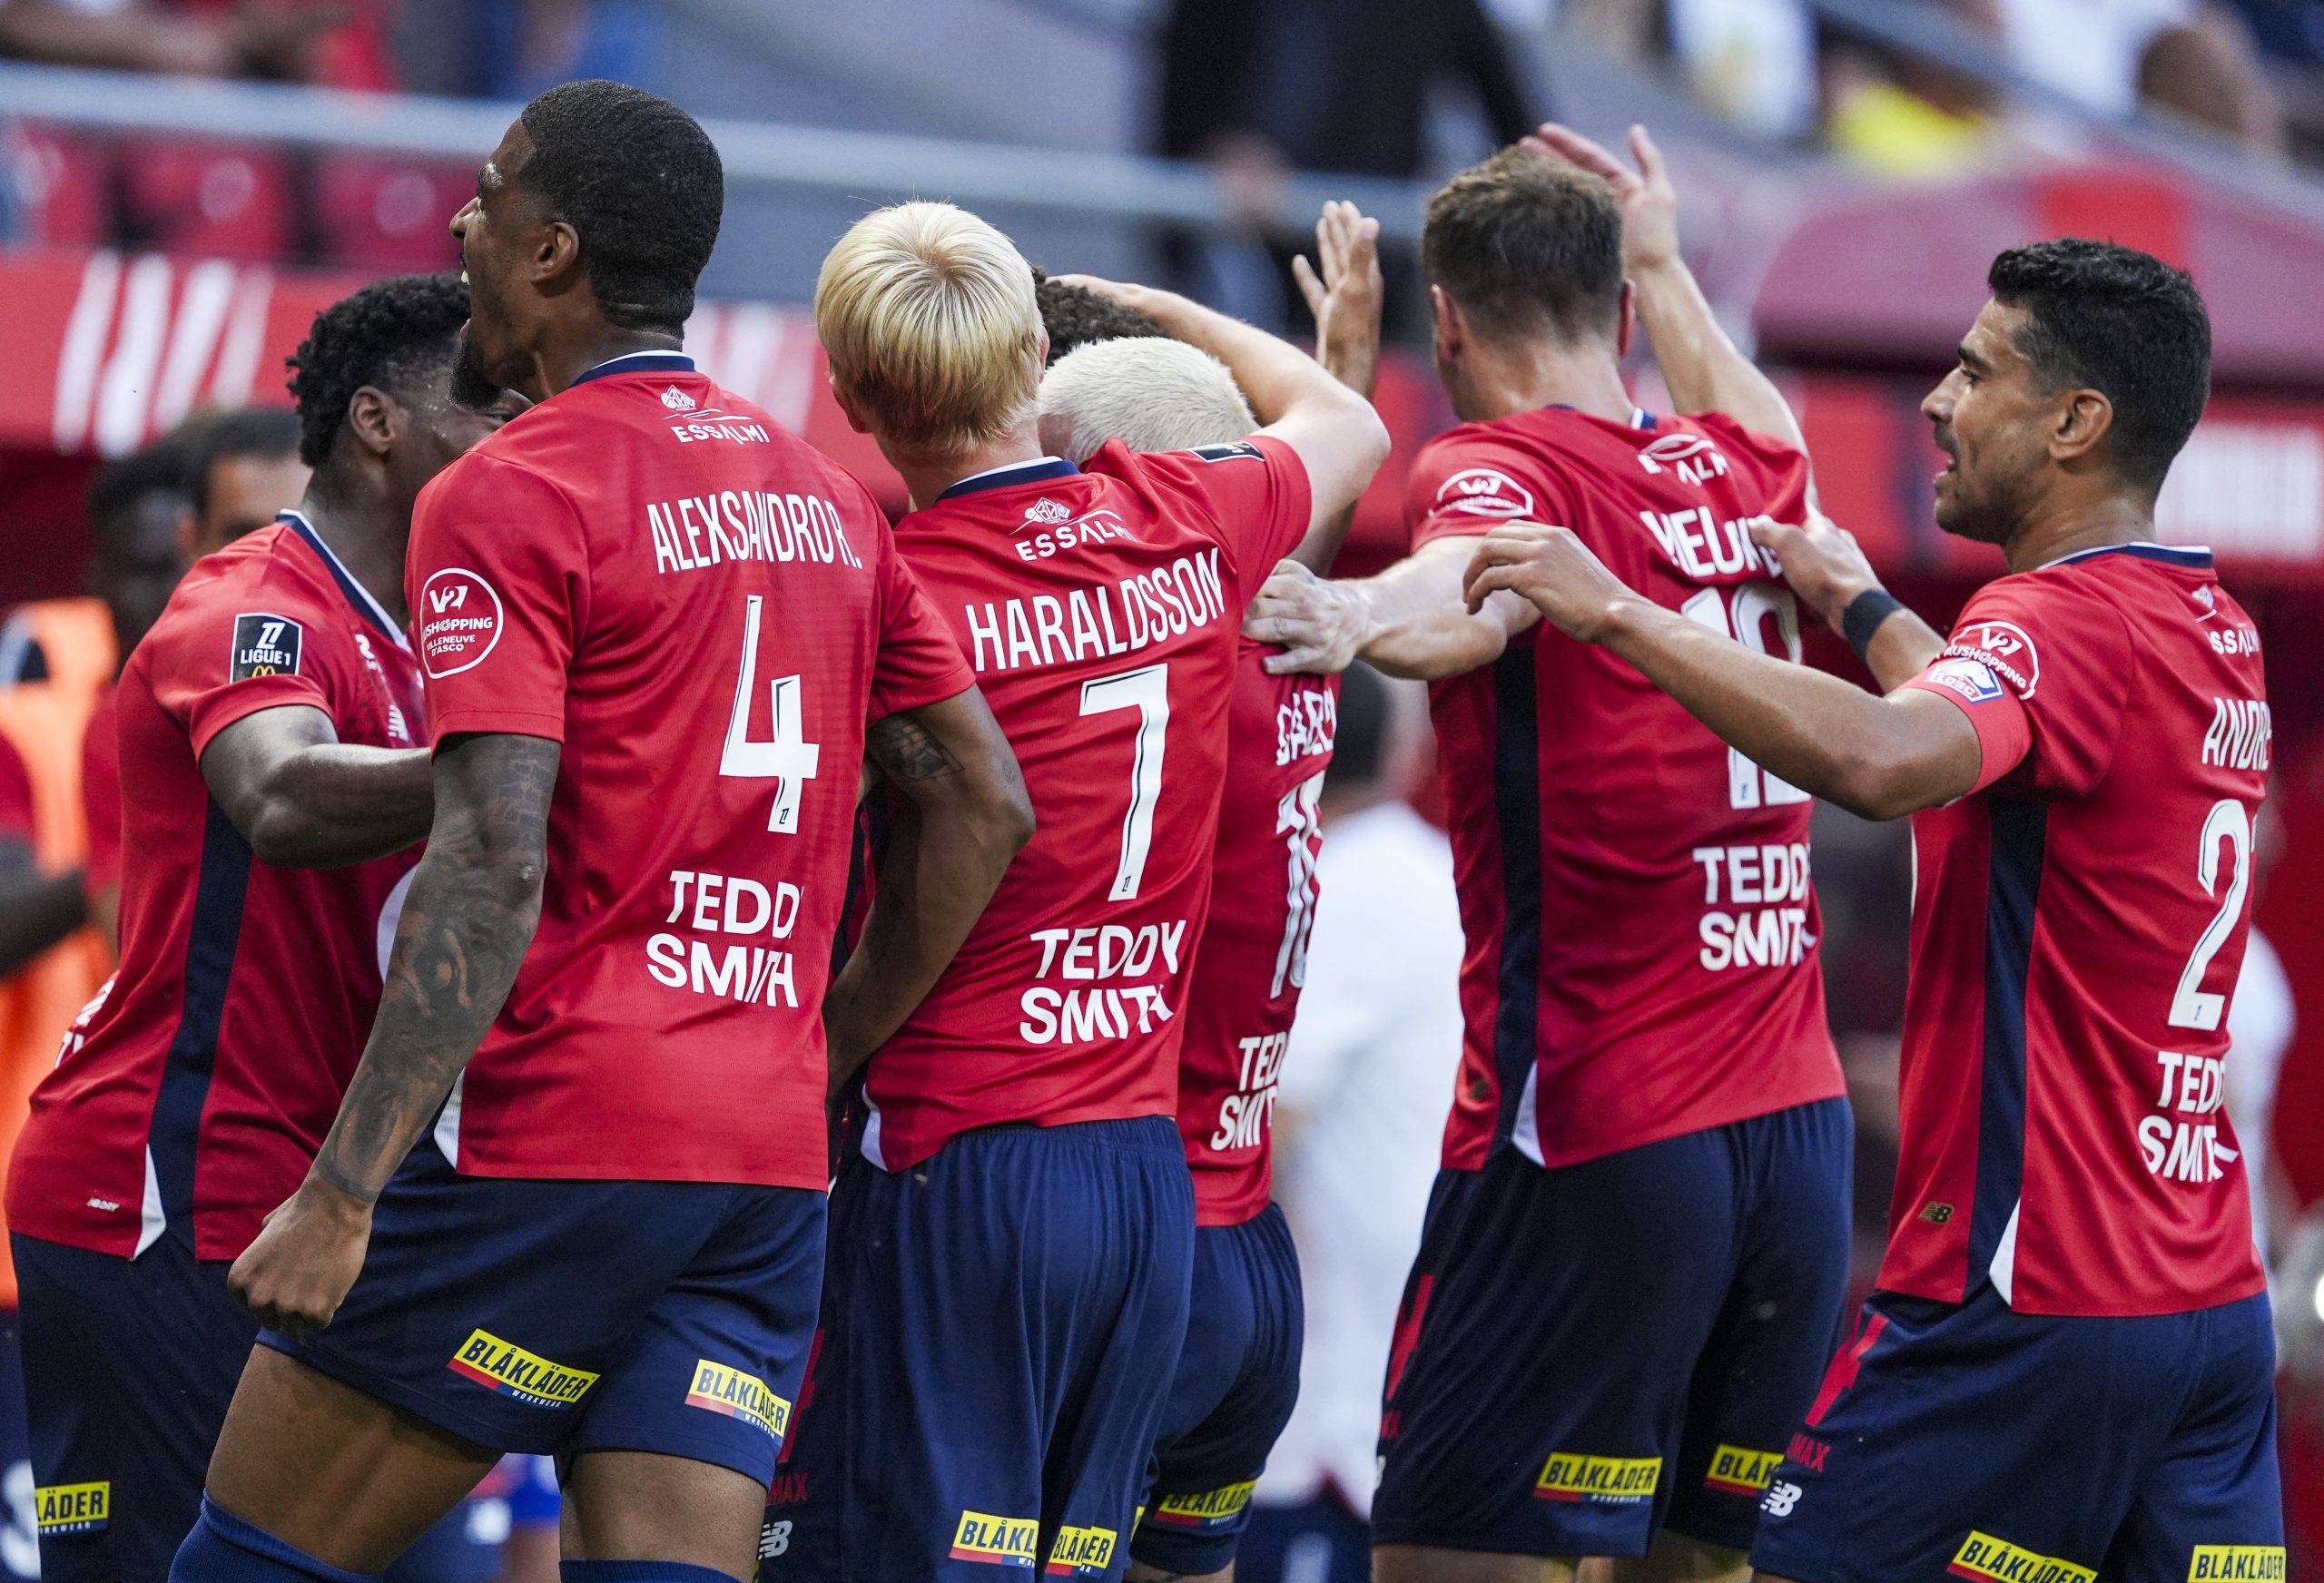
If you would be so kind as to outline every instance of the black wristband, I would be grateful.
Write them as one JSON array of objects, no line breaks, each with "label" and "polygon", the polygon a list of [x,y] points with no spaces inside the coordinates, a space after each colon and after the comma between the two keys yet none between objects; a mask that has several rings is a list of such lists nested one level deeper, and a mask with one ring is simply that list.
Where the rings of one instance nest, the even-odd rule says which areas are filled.
[{"label": "black wristband", "polygon": [[1847,642],[1861,661],[1866,659],[1868,648],[1878,629],[1890,615],[1904,608],[1901,602],[1882,588],[1874,587],[1860,594],[1851,600],[1843,612],[1842,631]]}]

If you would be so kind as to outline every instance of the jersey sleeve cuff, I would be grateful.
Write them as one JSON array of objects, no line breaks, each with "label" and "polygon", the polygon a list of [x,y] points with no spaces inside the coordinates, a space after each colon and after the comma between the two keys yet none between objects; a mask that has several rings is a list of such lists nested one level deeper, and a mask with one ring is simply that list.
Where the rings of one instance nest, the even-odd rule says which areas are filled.
[{"label": "jersey sleeve cuff", "polygon": [[301,677],[285,675],[235,683],[222,689],[194,710],[189,723],[189,739],[197,762],[213,739],[231,726],[253,714],[277,707],[310,706],[330,714],[329,702],[320,689]]},{"label": "jersey sleeve cuff", "polygon": [[942,702],[959,696],[976,685],[975,676],[964,664],[945,674],[912,683],[883,687],[872,700],[870,719],[875,722],[893,714]]},{"label": "jersey sleeve cuff", "polygon": [[502,734],[529,736],[563,744],[565,738],[564,715],[516,710],[475,708],[450,710],[430,715],[430,728],[437,746],[454,734]]},{"label": "jersey sleeve cuff", "polygon": [[1980,754],[1980,768],[1971,792],[1983,791],[2014,769],[2024,758],[2029,744],[2023,703],[2003,687],[1996,697],[1972,699],[1949,681],[1935,679],[1925,673],[1902,684],[1898,691],[1908,689],[1941,697],[1961,712],[1975,734]]}]

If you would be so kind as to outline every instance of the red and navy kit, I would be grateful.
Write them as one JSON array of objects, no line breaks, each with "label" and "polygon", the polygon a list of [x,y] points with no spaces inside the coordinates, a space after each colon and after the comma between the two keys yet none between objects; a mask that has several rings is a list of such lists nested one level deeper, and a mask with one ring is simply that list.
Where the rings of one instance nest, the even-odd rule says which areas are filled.
[{"label": "red and navy kit", "polygon": [[1177,1117],[1196,1188],[1199,1226],[1242,1224],[1266,1207],[1271,1185],[1271,1126],[1276,1080],[1305,980],[1307,941],[1318,902],[1315,864],[1321,847],[1320,797],[1336,730],[1336,679],[1267,674],[1263,662],[1271,650],[1247,642],[1238,654],[1230,712],[1228,760],[1214,857],[1210,910],[1188,988]]},{"label": "red and navy kit", "polygon": [[2247,937],[2254,818],[2270,764],[2271,733],[2259,638],[2201,551],[2139,543],[2097,548],[1989,585],[1968,603],[1941,658],[1905,686],[1946,699],[1975,727],[1982,762],[1974,793],[1915,817],[1917,880],[1903,1054],[1899,1168],[1880,1285],[1770,1484],[1755,1564],[1807,1583],[1951,1572],[1966,1578],[2281,1578],[2284,1565],[2266,1287],[2251,1241],[2249,1186],[2221,1093],[2231,998]]},{"label": "red and navy kit", "polygon": [[7,1182],[9,1224],[16,1232],[127,1258],[169,1228],[202,1260],[231,1260],[248,1245],[263,1218],[295,1190],[336,1113],[375,1013],[393,899],[418,850],[328,870],[263,864],[210,796],[198,759],[221,731],[261,709],[305,705],[329,715],[340,742],[395,749],[423,745],[426,729],[416,669],[400,628],[347,573],[304,520],[291,515],[200,563],[132,657],[119,688],[123,778],[139,792],[125,806],[121,967],[105,998],[35,1092]]},{"label": "red and navy kit", "polygon": [[1309,526],[1308,484],[1296,455],[1270,437],[1241,444],[1144,456],[1110,443],[1080,468],[1048,458],[964,481],[898,526],[898,544],[951,630],[1019,759],[1039,826],[936,988],[869,1067],[866,1157],[891,1171],[919,1163],[963,1129],[1019,1120],[1044,1125],[1173,1114],[1187,986],[1204,927],[1245,604]]},{"label": "red and navy kit", "polygon": [[330,870],[282,869],[262,862],[211,798],[199,758],[220,732],[261,710],[291,706],[321,711],[342,743],[410,749],[425,741],[417,668],[399,628],[301,516],[289,516],[200,563],[134,653],[117,689],[120,760],[138,794],[126,804],[120,973],[67,1036],[58,1066],[38,1087],[11,1167],[7,1195],[22,1319],[44,1575],[68,1583],[162,1575],[199,1510],[203,1471],[258,1327],[227,1291],[226,1267],[300,1181],[335,1115],[380,994],[382,949],[417,851]]},{"label": "red and navy kit", "polygon": [[[1491,664],[1431,688],[1465,939],[1463,1055],[1428,1232],[1409,1283],[1384,1396],[1374,1529],[1378,1541],[1544,1556],[1644,1554],[1659,1527],[1729,1549],[1750,1543],[1757,1499],[1837,1335],[1846,1281],[1850,1121],[1823,1007],[1807,796],[1734,752],[1622,659],[1536,625]],[[1619,422],[1553,407],[1457,428],[1423,448],[1407,487],[1414,549],[1521,518],[1570,526],[1630,588],[1748,647],[1797,661],[1800,644],[1797,605],[1749,535],[1756,519],[1798,516],[1808,470],[1801,453],[1716,415]]]},{"label": "red and navy kit", "polygon": [[956,646],[899,562],[885,519],[853,479],[671,353],[610,360],[503,428],[432,480],[419,500],[406,577],[438,749],[476,732],[560,742],[539,923],[507,1002],[433,1126],[379,1199],[366,1266],[330,1329],[304,1341],[261,1338],[341,1381],[492,1448],[549,1453],[606,1448],[676,1455],[770,1478],[805,1363],[823,1244],[825,1053],[820,1010],[842,897],[866,723],[959,693],[972,684]]},{"label": "red and navy kit", "polygon": [[12,840],[30,848],[35,841],[36,832],[33,791],[21,756],[11,744],[0,739],[0,838]]}]

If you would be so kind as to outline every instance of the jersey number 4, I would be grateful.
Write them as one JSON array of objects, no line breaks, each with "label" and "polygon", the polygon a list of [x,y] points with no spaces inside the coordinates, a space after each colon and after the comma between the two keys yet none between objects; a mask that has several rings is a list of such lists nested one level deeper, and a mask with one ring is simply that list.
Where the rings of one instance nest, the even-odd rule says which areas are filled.
[{"label": "jersey number 4", "polygon": [[776,792],[767,827],[770,831],[789,834],[798,831],[801,801],[805,782],[816,777],[821,746],[805,741],[801,675],[795,674],[770,681],[773,738],[754,741],[750,734],[751,705],[763,597],[755,595],[747,596],[744,638],[734,704],[720,762],[721,776],[776,780]]}]

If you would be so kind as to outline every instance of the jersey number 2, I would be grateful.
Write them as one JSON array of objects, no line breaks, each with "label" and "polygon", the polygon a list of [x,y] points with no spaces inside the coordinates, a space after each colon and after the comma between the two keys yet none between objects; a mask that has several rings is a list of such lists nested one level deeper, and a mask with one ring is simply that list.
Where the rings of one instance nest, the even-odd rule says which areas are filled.
[{"label": "jersey number 2", "polygon": [[1116,876],[1108,893],[1108,900],[1120,901],[1137,898],[1150,849],[1155,812],[1160,790],[1169,711],[1167,663],[1084,682],[1078,713],[1084,717],[1117,710],[1136,708],[1139,717],[1130,772],[1130,799],[1125,819]]},{"label": "jersey number 2", "polygon": [[2199,938],[2179,981],[2168,1018],[2170,1026],[2208,1031],[2218,1029],[2226,1008],[2226,995],[2204,991],[2201,987],[2213,959],[2228,939],[2242,912],[2249,887],[2251,841],[2250,821],[2240,801],[2224,798],[2211,807],[2202,828],[2198,856],[2198,876],[2207,894],[2218,894],[2221,842],[2224,841],[2232,850],[2232,872],[2219,910]]},{"label": "jersey number 2", "polygon": [[803,784],[817,774],[821,746],[805,741],[801,675],[795,674],[771,681],[772,740],[753,740],[750,735],[751,703],[763,598],[754,595],[747,596],[745,631],[735,695],[718,772],[723,776],[776,779],[777,788],[767,828],[776,833],[796,834]]}]

